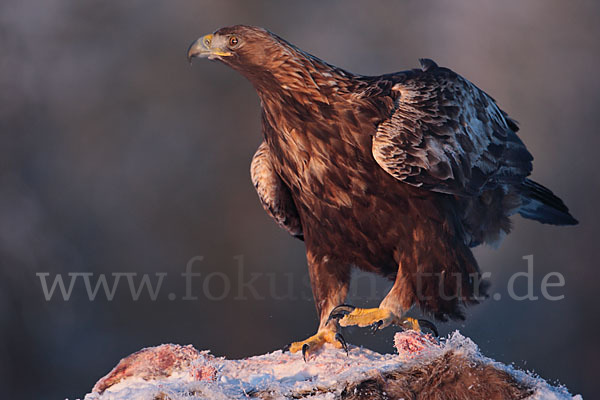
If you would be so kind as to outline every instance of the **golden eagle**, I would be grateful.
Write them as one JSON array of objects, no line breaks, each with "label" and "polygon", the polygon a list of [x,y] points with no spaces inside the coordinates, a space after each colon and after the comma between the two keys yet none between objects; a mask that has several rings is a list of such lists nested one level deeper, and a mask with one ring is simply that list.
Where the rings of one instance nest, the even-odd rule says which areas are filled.
[{"label": "golden eagle", "polygon": [[[577,223],[563,202],[545,187],[527,178],[532,170],[532,156],[517,135],[518,124],[500,109],[492,98],[460,75],[427,59],[420,60],[422,68],[376,76],[357,75],[324,62],[263,28],[239,25],[220,29],[195,41],[188,50],[188,58],[203,57],[223,62],[246,77],[254,86],[261,100],[263,140],[251,162],[251,176],[264,209],[280,226],[294,236],[305,241],[309,273],[320,324],[316,335],[288,346],[292,352],[313,353],[326,342],[347,348],[339,332],[340,325],[372,326],[376,331],[393,323],[405,328],[433,327],[427,321],[408,318],[405,313],[415,304],[438,319],[463,318],[462,307],[485,297],[485,286],[470,247],[498,241],[511,230],[510,216],[516,214],[548,224],[572,225]],[[365,309],[344,305],[353,266],[391,279],[395,283],[378,308]]]}]

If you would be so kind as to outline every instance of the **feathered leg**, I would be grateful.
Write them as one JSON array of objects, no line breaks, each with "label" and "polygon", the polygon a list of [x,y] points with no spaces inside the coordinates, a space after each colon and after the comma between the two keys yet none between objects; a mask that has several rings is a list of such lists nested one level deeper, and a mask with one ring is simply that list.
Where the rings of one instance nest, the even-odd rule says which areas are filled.
[{"label": "feathered leg", "polygon": [[435,328],[429,321],[406,318],[405,314],[415,303],[425,312],[433,314],[435,318],[443,321],[449,319],[464,319],[463,306],[477,302],[485,297],[487,282],[481,278],[477,264],[469,248],[462,237],[456,234],[458,230],[449,220],[447,224],[442,225],[443,229],[429,221],[424,221],[424,223],[415,227],[412,243],[405,244],[403,251],[397,250],[394,256],[399,266],[392,289],[376,309],[336,308],[332,311],[331,319],[338,319],[341,326],[372,326],[375,330],[383,328],[393,323],[404,328],[415,329],[427,327],[435,332]]},{"label": "feathered leg", "polygon": [[309,268],[309,274],[315,302],[320,321],[317,333],[304,341],[294,342],[284,348],[284,351],[289,350],[293,353],[301,350],[305,361],[311,355],[317,353],[325,343],[329,343],[348,352],[346,343],[339,331],[339,325],[337,320],[330,320],[329,315],[336,306],[344,302],[347,295],[350,279],[350,268],[332,261],[328,256],[318,256],[308,251],[307,256]]}]

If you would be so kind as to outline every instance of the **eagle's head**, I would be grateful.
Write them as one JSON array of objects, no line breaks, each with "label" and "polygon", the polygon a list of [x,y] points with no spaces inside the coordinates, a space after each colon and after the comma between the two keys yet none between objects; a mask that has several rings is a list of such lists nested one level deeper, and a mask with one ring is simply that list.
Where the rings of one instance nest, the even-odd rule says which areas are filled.
[{"label": "eagle's head", "polygon": [[[213,33],[203,36],[192,43],[189,48],[187,56],[190,62],[195,58],[206,58],[220,61],[242,74],[254,85],[260,94],[266,91],[275,92],[281,88],[286,90],[293,89],[297,92],[304,93],[308,90],[319,90],[319,85],[323,86],[335,81],[330,78],[340,72],[347,76],[351,75],[305,52],[278,36],[262,28],[243,25],[237,25],[220,29]],[[327,76],[319,78],[320,72],[326,72]]]},{"label": "eagle's head", "polygon": [[241,72],[257,72],[267,70],[286,54],[285,48],[287,44],[282,39],[262,28],[242,25],[221,28],[212,34],[203,36],[192,43],[188,50],[188,58],[190,62],[195,58],[207,58],[213,60],[218,60]]},{"label": "eagle's head", "polygon": [[[190,62],[195,58],[206,58],[219,61],[229,66],[244,76],[252,83],[263,100],[269,97],[282,96],[302,97],[299,102],[303,104],[316,101],[327,103],[326,93],[343,94],[353,74],[331,65],[305,52],[278,36],[262,28],[243,25],[237,25],[219,29],[213,33],[201,37],[190,45],[187,56]],[[306,96],[311,96],[311,101],[306,100]]]}]

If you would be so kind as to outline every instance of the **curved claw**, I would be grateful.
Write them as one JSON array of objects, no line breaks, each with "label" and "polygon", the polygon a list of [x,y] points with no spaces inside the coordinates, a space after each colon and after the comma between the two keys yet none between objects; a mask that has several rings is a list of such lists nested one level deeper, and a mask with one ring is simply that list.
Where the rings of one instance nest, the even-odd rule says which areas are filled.
[{"label": "curved claw", "polygon": [[335,335],[335,339],[341,344],[347,355],[348,356],[349,354],[349,350],[346,342],[342,335],[340,333],[336,333]]},{"label": "curved claw", "polygon": [[302,347],[302,353],[304,361],[307,362],[306,354],[307,354],[309,347],[309,345],[305,343]]},{"label": "curved claw", "polygon": [[340,305],[336,307],[331,311],[327,321],[328,322],[333,319],[338,320],[342,318],[346,315],[351,313],[356,307],[351,305],[349,305],[343,304],[345,305]]},{"label": "curved claw", "polygon": [[375,334],[383,324],[383,321],[381,320],[379,320],[377,321],[371,325],[371,330],[372,334]]},{"label": "curved claw", "polygon": [[286,345],[281,349],[282,353],[285,353],[289,351],[291,346],[291,344],[288,344]]},{"label": "curved claw", "polygon": [[428,329],[434,333],[435,337],[439,337],[439,334],[437,329],[435,325],[431,322],[427,320],[423,319],[418,319],[418,322],[420,326]]}]

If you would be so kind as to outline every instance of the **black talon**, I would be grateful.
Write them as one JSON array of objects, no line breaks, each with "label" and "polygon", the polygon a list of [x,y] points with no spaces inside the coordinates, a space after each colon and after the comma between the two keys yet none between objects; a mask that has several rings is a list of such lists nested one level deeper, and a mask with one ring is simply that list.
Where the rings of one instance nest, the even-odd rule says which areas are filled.
[{"label": "black talon", "polygon": [[333,319],[340,319],[352,312],[356,307],[351,305],[342,305],[335,307],[331,312],[327,321],[328,322]]},{"label": "black talon", "polygon": [[304,361],[307,362],[306,355],[307,352],[309,348],[309,345],[305,343],[302,347],[302,353]]},{"label": "black talon", "polygon": [[281,349],[282,353],[287,353],[285,352],[289,351],[291,344],[288,344],[286,345]]},{"label": "black talon", "polygon": [[439,337],[439,334],[437,329],[435,325],[431,322],[427,320],[421,319],[418,320],[419,325],[428,329],[434,333],[435,337]]},{"label": "black talon", "polygon": [[371,323],[371,328],[372,334],[375,334],[380,327],[383,323],[383,322],[384,321],[380,320],[376,322],[372,324]]},{"label": "black talon", "polygon": [[349,350],[346,342],[342,335],[340,333],[336,333],[335,335],[335,339],[339,342],[340,342],[348,357],[349,353]]}]

